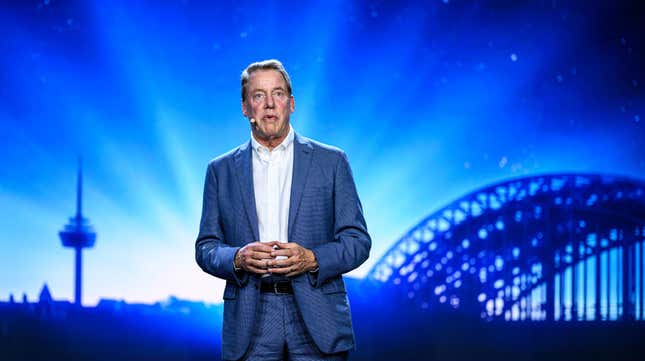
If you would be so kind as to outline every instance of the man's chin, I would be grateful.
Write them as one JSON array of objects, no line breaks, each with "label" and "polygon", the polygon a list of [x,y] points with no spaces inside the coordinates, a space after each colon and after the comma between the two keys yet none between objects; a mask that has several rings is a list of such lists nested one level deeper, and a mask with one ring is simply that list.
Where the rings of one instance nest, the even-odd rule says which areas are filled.
[{"label": "man's chin", "polygon": [[269,140],[270,139],[275,139],[279,138],[284,135],[280,130],[281,129],[275,129],[271,128],[273,129],[262,130],[261,132],[261,136],[265,139]]},{"label": "man's chin", "polygon": [[259,131],[254,133],[255,137],[264,141],[271,141],[280,138],[280,134],[276,132],[269,132]]}]

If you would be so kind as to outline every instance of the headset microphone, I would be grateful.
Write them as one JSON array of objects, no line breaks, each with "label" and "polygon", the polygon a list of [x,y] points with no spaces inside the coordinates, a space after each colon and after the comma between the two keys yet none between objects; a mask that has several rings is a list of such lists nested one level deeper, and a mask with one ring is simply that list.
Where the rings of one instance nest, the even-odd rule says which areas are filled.
[{"label": "headset microphone", "polygon": [[249,120],[252,126],[256,126],[257,124],[255,118],[250,118],[250,120]]}]

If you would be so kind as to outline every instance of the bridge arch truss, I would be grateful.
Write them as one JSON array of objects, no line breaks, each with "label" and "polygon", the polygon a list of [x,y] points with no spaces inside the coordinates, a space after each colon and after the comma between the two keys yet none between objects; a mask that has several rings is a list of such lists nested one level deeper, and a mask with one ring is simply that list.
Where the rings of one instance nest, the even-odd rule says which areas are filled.
[{"label": "bridge arch truss", "polygon": [[489,320],[526,321],[580,321],[645,320],[643,270],[645,250],[645,183],[631,178],[592,174],[552,174],[515,179],[485,187],[461,198],[429,216],[403,236],[382,258],[369,273],[368,279],[390,285],[425,309],[454,309]]}]

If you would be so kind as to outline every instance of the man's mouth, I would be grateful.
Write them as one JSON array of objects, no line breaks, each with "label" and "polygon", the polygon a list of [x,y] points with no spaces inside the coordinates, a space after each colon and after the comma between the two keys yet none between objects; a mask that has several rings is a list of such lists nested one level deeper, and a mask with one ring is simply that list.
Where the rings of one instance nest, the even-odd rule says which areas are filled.
[{"label": "man's mouth", "polygon": [[273,115],[265,115],[262,119],[265,121],[269,121],[271,122],[277,120],[277,116]]}]

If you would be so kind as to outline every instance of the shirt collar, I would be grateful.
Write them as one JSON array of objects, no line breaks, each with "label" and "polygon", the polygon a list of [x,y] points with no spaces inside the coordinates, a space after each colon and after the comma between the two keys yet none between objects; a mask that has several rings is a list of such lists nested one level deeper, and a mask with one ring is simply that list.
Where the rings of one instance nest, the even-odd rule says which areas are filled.
[{"label": "shirt collar", "polygon": [[[279,149],[285,149],[289,147],[294,140],[295,136],[295,132],[292,126],[289,123],[289,132],[283,141],[279,145],[274,148],[274,150]],[[251,133],[251,138],[252,148],[258,153],[262,151],[269,153],[269,149],[263,145],[258,142]]]}]

